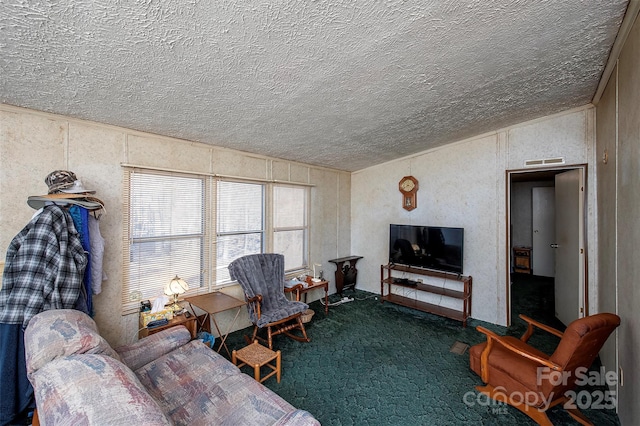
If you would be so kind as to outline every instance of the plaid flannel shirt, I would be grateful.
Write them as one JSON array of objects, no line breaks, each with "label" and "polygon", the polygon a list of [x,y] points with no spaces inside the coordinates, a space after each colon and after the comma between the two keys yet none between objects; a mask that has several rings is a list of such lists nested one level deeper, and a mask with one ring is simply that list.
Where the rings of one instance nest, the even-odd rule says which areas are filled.
[{"label": "plaid flannel shirt", "polygon": [[65,209],[56,205],[48,205],[35,217],[14,237],[8,247],[0,297],[0,323],[13,324],[22,324],[25,328],[32,317],[42,311],[52,309],[72,309],[80,295],[87,258],[71,217]]}]

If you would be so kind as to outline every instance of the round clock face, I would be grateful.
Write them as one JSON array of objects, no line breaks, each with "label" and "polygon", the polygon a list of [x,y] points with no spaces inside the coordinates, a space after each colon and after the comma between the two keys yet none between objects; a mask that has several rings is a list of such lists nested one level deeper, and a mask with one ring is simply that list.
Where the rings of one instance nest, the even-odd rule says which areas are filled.
[{"label": "round clock face", "polygon": [[404,191],[409,192],[413,190],[415,186],[415,184],[412,180],[408,179],[406,179],[401,183],[401,187]]}]

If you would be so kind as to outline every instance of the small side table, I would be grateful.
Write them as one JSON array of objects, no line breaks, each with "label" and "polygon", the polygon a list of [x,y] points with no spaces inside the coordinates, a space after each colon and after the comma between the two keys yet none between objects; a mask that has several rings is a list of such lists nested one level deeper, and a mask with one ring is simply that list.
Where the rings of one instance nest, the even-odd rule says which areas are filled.
[{"label": "small side table", "polygon": [[[240,368],[246,365],[253,367],[255,380],[261,383],[275,374],[277,382],[280,383],[281,377],[281,350],[273,351],[255,341],[253,343],[239,350],[232,350],[232,363]],[[261,378],[261,367],[266,366],[271,370],[268,374]],[[275,367],[271,362],[275,360]],[[241,363],[237,364],[239,360]]]},{"label": "small side table", "polygon": [[[210,323],[212,321],[220,339],[220,345],[217,350],[219,354],[223,346],[230,357],[231,355],[225,342],[239,315],[241,307],[246,306],[246,302],[220,292],[211,293],[185,298],[185,301],[189,303],[192,312],[196,317],[195,306],[206,313],[205,315],[197,318],[203,318],[199,325],[200,329],[211,331]],[[223,333],[220,328],[216,319],[216,314],[232,309],[236,309],[235,317],[229,326],[227,330]]]},{"label": "small side table", "polygon": [[328,261],[336,265],[337,269],[335,273],[336,285],[336,289],[340,296],[342,296],[343,289],[349,289],[347,288],[355,289],[357,275],[356,262],[363,257],[361,256],[349,256],[330,260]]},{"label": "small side table", "polygon": [[145,327],[140,329],[138,336],[139,339],[143,338],[156,333],[163,330],[180,325],[183,325],[190,331],[192,340],[196,337],[197,331],[197,322],[196,317],[192,315],[188,317],[183,314],[174,316],[166,325],[155,327],[150,329]]},{"label": "small side table", "polygon": [[284,289],[285,293],[294,292],[295,290],[296,296],[296,301],[301,301],[301,296],[303,293],[305,297],[304,301],[306,304],[307,292],[317,289],[322,288],[324,289],[324,306],[325,314],[328,314],[328,291],[329,281],[324,280],[317,282],[313,282],[309,276],[307,278],[305,287],[304,284],[300,284],[294,287]]}]

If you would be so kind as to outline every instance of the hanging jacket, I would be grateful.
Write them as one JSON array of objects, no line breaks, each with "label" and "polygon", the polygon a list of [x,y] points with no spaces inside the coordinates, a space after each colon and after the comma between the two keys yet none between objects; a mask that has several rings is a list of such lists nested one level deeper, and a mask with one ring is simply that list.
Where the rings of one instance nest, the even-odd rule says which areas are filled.
[{"label": "hanging jacket", "polygon": [[71,217],[64,208],[54,204],[45,206],[40,214],[34,217],[13,239],[8,247],[0,295],[0,323],[11,324],[22,324],[24,329],[32,317],[42,311],[52,309],[73,309],[80,295],[83,282],[83,276],[87,263],[87,258]]}]

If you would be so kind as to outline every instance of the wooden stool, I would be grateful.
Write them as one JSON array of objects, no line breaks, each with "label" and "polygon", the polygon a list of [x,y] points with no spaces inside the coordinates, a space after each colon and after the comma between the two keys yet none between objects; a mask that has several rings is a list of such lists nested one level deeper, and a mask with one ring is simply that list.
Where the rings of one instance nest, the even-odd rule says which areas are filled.
[{"label": "wooden stool", "polygon": [[[254,376],[255,380],[261,383],[275,374],[278,383],[280,382],[281,376],[281,354],[280,350],[276,351],[271,350],[259,344],[258,341],[254,341],[253,343],[239,350],[232,350],[232,362],[240,368],[246,365],[252,366],[254,369]],[[272,371],[261,379],[260,377],[261,367],[267,365]],[[276,361],[275,367],[272,363],[269,363],[275,359]],[[241,360],[241,364],[237,363]]]}]

